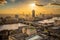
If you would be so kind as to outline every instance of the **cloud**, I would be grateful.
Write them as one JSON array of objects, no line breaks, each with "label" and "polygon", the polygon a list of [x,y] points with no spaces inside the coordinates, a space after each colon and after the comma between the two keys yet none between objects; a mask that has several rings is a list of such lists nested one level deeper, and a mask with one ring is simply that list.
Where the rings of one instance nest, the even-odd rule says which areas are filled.
[{"label": "cloud", "polygon": [[16,1],[14,0],[9,0],[13,3]]},{"label": "cloud", "polygon": [[56,4],[60,4],[60,0],[36,0],[37,4],[43,5],[47,5],[52,3]]},{"label": "cloud", "polygon": [[51,2],[51,0],[36,0],[37,4],[45,5]]},{"label": "cloud", "polygon": [[0,5],[5,4],[8,2],[5,0],[0,0]]},{"label": "cloud", "polygon": [[60,0],[55,0],[57,1],[55,2],[60,4]]},{"label": "cloud", "polygon": [[60,7],[60,0],[51,0],[53,1],[49,4],[52,5],[59,5]]}]

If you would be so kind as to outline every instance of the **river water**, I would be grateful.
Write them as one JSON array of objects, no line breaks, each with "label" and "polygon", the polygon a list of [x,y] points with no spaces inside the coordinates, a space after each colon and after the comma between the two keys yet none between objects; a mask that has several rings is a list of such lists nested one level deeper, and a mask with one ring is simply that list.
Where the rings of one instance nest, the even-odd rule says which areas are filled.
[{"label": "river water", "polygon": [[18,28],[23,26],[27,26],[27,25],[19,23],[15,24],[11,24],[3,25],[0,26],[0,31],[3,30],[13,30],[18,29]]}]

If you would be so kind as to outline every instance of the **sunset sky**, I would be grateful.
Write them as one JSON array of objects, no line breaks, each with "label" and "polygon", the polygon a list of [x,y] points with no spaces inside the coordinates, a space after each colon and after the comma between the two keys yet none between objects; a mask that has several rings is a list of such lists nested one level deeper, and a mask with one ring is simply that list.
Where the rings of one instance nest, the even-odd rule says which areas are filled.
[{"label": "sunset sky", "polygon": [[[32,10],[34,9],[36,11],[36,13],[60,13],[60,6],[59,5],[50,5],[50,3],[51,3],[55,1],[55,2],[60,4],[60,0],[4,0],[4,1],[0,1],[0,2],[4,2],[2,4],[0,3],[0,14],[12,14],[13,13],[13,14],[20,14],[20,13],[31,13]],[[36,1],[38,4],[41,4],[46,6],[36,6],[32,8],[31,4],[33,4],[34,3],[34,1]],[[4,3],[5,2],[5,3]]]}]

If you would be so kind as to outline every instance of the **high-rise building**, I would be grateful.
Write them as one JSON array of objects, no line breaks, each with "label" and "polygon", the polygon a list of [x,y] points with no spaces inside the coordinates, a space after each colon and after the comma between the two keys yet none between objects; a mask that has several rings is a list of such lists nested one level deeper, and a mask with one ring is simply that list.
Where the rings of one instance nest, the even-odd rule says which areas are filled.
[{"label": "high-rise building", "polygon": [[35,17],[35,10],[32,10],[32,17]]}]

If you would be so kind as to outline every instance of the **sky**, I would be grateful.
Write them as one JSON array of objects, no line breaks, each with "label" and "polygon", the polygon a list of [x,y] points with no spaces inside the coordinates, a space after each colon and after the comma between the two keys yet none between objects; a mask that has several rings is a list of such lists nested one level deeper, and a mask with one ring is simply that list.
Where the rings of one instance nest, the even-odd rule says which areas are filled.
[{"label": "sky", "polygon": [[26,13],[28,14],[29,12],[30,14],[33,9],[31,6],[29,5],[32,4],[36,1],[36,3],[41,4],[46,6],[41,7],[37,6],[34,8],[35,12],[36,10],[36,13],[60,13],[60,6],[58,5],[49,5],[49,4],[54,2],[60,4],[60,0],[4,0],[0,0],[0,14],[13,14],[11,13],[15,14]]}]

